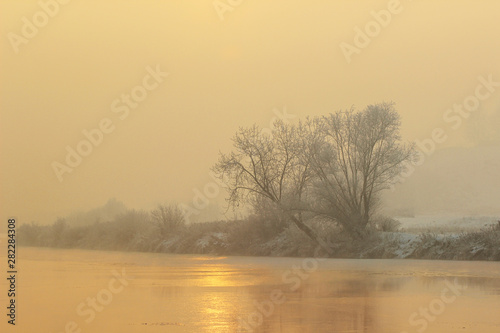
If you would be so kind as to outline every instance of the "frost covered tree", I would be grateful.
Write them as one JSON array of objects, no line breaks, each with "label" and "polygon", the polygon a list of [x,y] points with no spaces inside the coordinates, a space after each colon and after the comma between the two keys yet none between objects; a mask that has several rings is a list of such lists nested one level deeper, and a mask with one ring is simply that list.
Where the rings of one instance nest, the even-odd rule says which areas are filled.
[{"label": "frost covered tree", "polygon": [[310,188],[311,209],[317,214],[336,222],[353,237],[363,237],[367,226],[375,210],[381,191],[387,188],[402,170],[404,162],[412,159],[414,155],[413,145],[402,142],[400,135],[400,117],[391,102],[367,106],[363,111],[357,112],[353,109],[346,111],[340,111],[314,120],[313,126],[309,126],[310,131],[305,141],[305,150],[312,174]]},{"label": "frost covered tree", "polygon": [[250,203],[260,199],[267,200],[271,202],[287,216],[295,225],[312,239],[321,243],[319,238],[312,229],[303,222],[301,208],[302,195],[307,183],[309,175],[309,167],[301,160],[300,142],[296,126],[277,120],[270,132],[264,134],[260,128],[255,125],[249,128],[240,128],[233,139],[234,151],[228,154],[221,154],[213,170],[217,177],[226,183],[229,193],[228,203],[235,207],[243,203]]},{"label": "frost covered tree", "polygon": [[173,204],[160,204],[155,209],[151,211],[151,217],[153,221],[158,228],[160,236],[163,239],[167,237],[171,233],[181,227],[185,225],[185,220],[183,212],[177,205]]},{"label": "frost covered tree", "polygon": [[354,110],[340,111],[327,116],[310,119],[297,125],[288,124],[278,121],[269,135],[263,135],[260,127],[241,128],[233,138],[234,150],[228,154],[222,154],[213,169],[216,175],[226,184],[229,191],[229,203],[234,206],[264,198],[275,204],[294,224],[328,251],[327,246],[304,221],[303,214],[321,217],[339,225],[353,237],[362,237],[375,209],[379,193],[390,184],[401,171],[403,163],[413,157],[413,146],[402,142],[399,132],[401,120],[392,103],[383,103],[375,105],[371,105],[359,113]]}]

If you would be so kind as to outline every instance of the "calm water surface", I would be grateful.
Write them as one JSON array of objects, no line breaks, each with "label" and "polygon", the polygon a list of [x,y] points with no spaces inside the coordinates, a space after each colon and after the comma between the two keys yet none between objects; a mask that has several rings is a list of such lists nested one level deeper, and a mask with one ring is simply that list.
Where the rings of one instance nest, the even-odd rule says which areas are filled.
[{"label": "calm water surface", "polygon": [[[354,332],[388,333],[395,332],[434,332],[438,333],[459,332],[500,332],[500,264],[489,262],[462,262],[395,260],[322,260],[294,258],[222,257],[29,248],[19,248],[17,324],[14,328],[6,324],[5,314],[0,327],[10,332],[46,332],[50,333],[73,332],[107,333],[206,332]],[[1,284],[2,303],[6,305],[7,282],[3,278]]]}]

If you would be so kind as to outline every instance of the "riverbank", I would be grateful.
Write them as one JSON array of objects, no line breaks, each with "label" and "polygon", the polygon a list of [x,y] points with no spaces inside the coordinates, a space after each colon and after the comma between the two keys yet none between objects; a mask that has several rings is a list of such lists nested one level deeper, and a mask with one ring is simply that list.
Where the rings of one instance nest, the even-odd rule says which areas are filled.
[{"label": "riverbank", "polygon": [[488,230],[457,235],[441,235],[430,233],[415,234],[400,232],[376,232],[362,240],[355,241],[341,237],[329,238],[327,242],[332,250],[328,256],[316,243],[298,231],[294,227],[265,242],[253,242],[243,250],[238,250],[236,244],[229,244],[227,234],[219,232],[211,232],[190,245],[178,237],[167,240],[159,244],[158,252],[171,253],[192,253],[222,255],[238,255],[288,257],[321,257],[363,259],[427,259],[450,260],[477,260],[500,261],[500,235],[498,231]]},{"label": "riverbank", "polygon": [[312,223],[311,227],[324,239],[331,249],[331,254],[327,253],[292,224],[274,232],[250,220],[213,222],[192,224],[179,228],[172,232],[161,235],[153,224],[136,216],[129,216],[116,221],[76,227],[72,227],[62,223],[55,223],[51,226],[23,225],[19,231],[21,245],[44,247],[131,251],[182,254],[240,255],[249,256],[358,258],[369,259],[407,259],[474,260],[500,261],[500,225],[490,225],[478,230],[441,233],[429,230],[420,232],[372,230],[365,239],[355,241],[330,225]]}]

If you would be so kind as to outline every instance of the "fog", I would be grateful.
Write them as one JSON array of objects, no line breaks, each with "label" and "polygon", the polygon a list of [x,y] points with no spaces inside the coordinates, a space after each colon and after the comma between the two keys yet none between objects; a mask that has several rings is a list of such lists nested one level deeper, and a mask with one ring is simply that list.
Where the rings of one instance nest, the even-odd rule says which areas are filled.
[{"label": "fog", "polygon": [[[286,117],[289,121],[383,101],[393,101],[402,118],[402,135],[406,141],[428,142],[437,127],[443,130],[436,135],[439,143],[423,145],[425,157],[412,175],[387,196],[391,210],[411,209],[418,213],[447,213],[459,207],[462,214],[498,214],[500,143],[500,89],[493,84],[485,86],[484,81],[499,82],[498,14],[500,5],[497,1],[401,1],[386,25],[354,53],[346,54],[344,43],[355,46],[357,32],[375,19],[372,12],[388,9],[388,1],[246,1],[223,12],[214,8],[214,1],[72,1],[59,7],[42,27],[30,32],[23,17],[31,21],[42,8],[34,1],[1,1],[0,6],[0,24],[2,63],[0,70],[0,131],[2,220],[14,216],[21,222],[52,223],[56,218],[102,206],[113,197],[129,208],[150,209],[163,202],[174,202],[192,205],[198,193],[214,182],[209,172],[220,152],[232,148],[230,139],[238,127],[256,123],[265,128],[277,117]],[[68,147],[74,150],[96,127],[101,131],[87,156],[58,176],[53,163],[67,164]],[[220,193],[209,198],[209,204],[194,217],[201,221],[224,217],[224,191],[219,188]],[[482,83],[480,105],[472,112],[449,111],[456,105],[464,105]],[[122,96],[144,84],[147,96],[136,105],[126,103]]]},{"label": "fog", "polygon": [[386,192],[384,197],[385,209],[393,215],[437,215],[476,216],[483,215],[498,216],[500,212],[500,194],[498,190],[500,186],[500,177],[498,171],[500,167],[500,146],[496,143],[487,143],[466,147],[451,147],[439,150],[427,158],[426,162],[410,169],[407,177],[402,178],[402,183],[397,184],[394,188]]}]

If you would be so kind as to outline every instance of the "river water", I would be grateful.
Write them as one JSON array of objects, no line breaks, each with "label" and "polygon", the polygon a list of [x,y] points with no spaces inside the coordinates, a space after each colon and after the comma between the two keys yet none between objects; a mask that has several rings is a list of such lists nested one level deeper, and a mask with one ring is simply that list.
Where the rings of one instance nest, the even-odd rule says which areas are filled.
[{"label": "river water", "polygon": [[[438,333],[459,332],[500,332],[500,264],[495,262],[477,262],[402,260],[362,260],[242,257],[224,257],[52,249],[21,247],[18,251],[18,273],[16,277],[16,327],[7,324],[8,316],[2,315],[1,331],[62,333],[67,332],[111,333],[202,332],[356,332],[388,333],[434,332]],[[7,281],[3,278],[1,283],[2,309],[7,305]],[[7,261],[3,253],[2,261]]]}]

